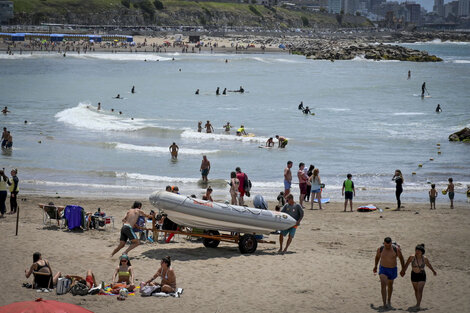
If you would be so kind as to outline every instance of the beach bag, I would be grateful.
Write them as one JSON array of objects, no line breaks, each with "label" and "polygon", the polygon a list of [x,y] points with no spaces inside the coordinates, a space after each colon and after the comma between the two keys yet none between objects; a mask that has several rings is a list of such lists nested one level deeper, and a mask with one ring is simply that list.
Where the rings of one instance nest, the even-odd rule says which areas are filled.
[{"label": "beach bag", "polygon": [[84,296],[88,294],[89,288],[85,285],[79,282],[77,282],[70,290],[71,293],[75,296],[77,295]]},{"label": "beach bag", "polygon": [[56,293],[57,295],[61,295],[65,294],[69,291],[71,283],[71,280],[67,278],[59,278],[57,282],[56,289]]},{"label": "beach bag", "polygon": [[146,286],[142,288],[140,292],[142,297],[150,296],[154,293],[160,292],[161,291],[161,287],[159,286]]}]

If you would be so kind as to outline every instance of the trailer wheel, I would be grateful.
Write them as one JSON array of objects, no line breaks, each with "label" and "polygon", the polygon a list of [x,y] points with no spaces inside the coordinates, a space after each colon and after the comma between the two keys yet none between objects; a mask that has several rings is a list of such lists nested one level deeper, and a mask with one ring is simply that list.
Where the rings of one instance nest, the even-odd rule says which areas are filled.
[{"label": "trailer wheel", "polygon": [[242,236],[241,237],[238,244],[239,244],[239,249],[242,254],[246,254],[253,253],[256,251],[257,247],[257,240],[254,235],[248,234],[246,234]]},{"label": "trailer wheel", "polygon": [[[215,239],[207,238],[203,238],[203,243],[205,247],[210,248],[215,248],[219,245],[220,241]],[[221,234],[217,231],[212,231],[212,230],[207,232],[208,235],[212,235],[217,236]]]}]

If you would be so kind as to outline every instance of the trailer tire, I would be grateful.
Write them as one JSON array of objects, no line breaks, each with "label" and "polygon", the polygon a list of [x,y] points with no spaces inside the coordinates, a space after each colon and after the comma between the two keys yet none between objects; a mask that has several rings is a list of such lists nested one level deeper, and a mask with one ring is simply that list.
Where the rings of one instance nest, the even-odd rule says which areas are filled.
[{"label": "trailer tire", "polygon": [[[203,245],[208,248],[215,248],[219,245],[220,241],[215,239],[207,238],[203,238]],[[212,230],[207,232],[208,235],[213,235],[217,236],[221,234],[217,231],[212,231]]]},{"label": "trailer tire", "polygon": [[239,249],[242,254],[250,254],[255,252],[257,248],[257,240],[254,235],[248,234],[244,234],[246,235],[241,236],[238,244],[239,245]]}]

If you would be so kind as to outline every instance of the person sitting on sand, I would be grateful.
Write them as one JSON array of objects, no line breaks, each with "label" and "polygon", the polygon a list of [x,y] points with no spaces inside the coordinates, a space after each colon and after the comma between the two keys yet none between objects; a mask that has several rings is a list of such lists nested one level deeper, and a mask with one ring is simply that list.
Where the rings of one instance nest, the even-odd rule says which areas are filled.
[{"label": "person sitting on sand", "polygon": [[[85,277],[85,280],[83,277],[75,275],[65,275],[65,278],[72,280],[72,282],[70,286],[71,287],[77,283],[79,282],[85,285],[89,288],[97,287],[98,285],[94,274],[91,270],[87,270]],[[101,286],[102,289],[105,286]]]},{"label": "person sitting on sand", "polygon": [[118,267],[116,267],[113,276],[113,283],[111,284],[112,294],[119,294],[120,289],[125,288],[129,291],[133,291],[135,287],[134,282],[134,276],[133,269],[130,262],[129,258],[126,254],[120,255],[120,262]]},{"label": "person sitting on sand", "polygon": [[409,257],[403,269],[401,270],[400,274],[403,278],[410,263],[412,268],[411,276],[411,280],[414,290],[417,303],[414,308],[415,310],[419,310],[423,294],[424,287],[426,282],[426,277],[425,266],[428,266],[436,277],[437,273],[433,268],[428,259],[429,258],[424,257],[425,251],[425,244],[418,244],[415,249],[415,254],[410,256]]},{"label": "person sitting on sand", "polygon": [[46,288],[51,290],[57,283],[58,278],[61,276],[61,272],[57,272],[55,276],[48,261],[42,258],[41,253],[35,252],[33,255],[33,263],[30,268],[25,270],[25,275],[28,279],[33,273],[34,279],[33,288],[38,289]]},{"label": "person sitting on sand", "polygon": [[266,142],[265,146],[268,147],[274,147],[274,144],[273,137],[270,137]]},{"label": "person sitting on sand", "polygon": [[379,273],[381,285],[381,291],[383,303],[384,308],[391,308],[391,298],[393,290],[393,285],[394,281],[397,277],[397,258],[399,258],[401,265],[402,271],[404,268],[404,260],[399,246],[392,244],[392,240],[390,237],[386,237],[382,246],[378,248],[376,253],[375,260],[375,265],[373,269],[373,273],[376,274],[377,272],[377,266],[380,260],[380,266]]},{"label": "person sitting on sand", "polygon": [[275,138],[278,139],[278,148],[285,148],[288,142],[288,140],[284,137],[277,135],[276,134]]},{"label": "person sitting on sand", "polygon": [[206,194],[201,198],[204,200],[208,201],[213,202],[212,196],[211,195],[213,191],[213,190],[210,185],[206,190]]},{"label": "person sitting on sand", "polygon": [[[170,255],[166,257],[162,258],[160,267],[155,274],[148,280],[141,284],[141,288],[146,285],[157,286],[161,286],[161,292],[172,293],[176,291],[176,276],[174,271],[171,265],[171,260]],[[152,282],[159,277],[161,277],[161,281],[160,284]]]}]

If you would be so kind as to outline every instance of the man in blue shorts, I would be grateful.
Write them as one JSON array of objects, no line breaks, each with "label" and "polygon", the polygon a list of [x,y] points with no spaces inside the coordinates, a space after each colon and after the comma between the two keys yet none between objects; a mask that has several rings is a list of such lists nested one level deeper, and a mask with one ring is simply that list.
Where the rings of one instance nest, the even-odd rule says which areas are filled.
[{"label": "man in blue shorts", "polygon": [[293,163],[292,161],[288,161],[287,164],[287,166],[284,170],[284,197],[286,197],[289,195],[291,186],[292,178],[292,174],[291,170]]},{"label": "man in blue shorts", "polygon": [[395,278],[397,278],[397,256],[399,259],[401,264],[401,268],[404,269],[404,260],[399,246],[392,244],[392,240],[390,237],[386,237],[382,246],[378,248],[375,258],[375,266],[372,273],[377,274],[377,266],[380,260],[380,266],[379,273],[381,285],[381,291],[383,303],[384,308],[389,309],[391,308],[391,298],[393,290],[393,283]]},{"label": "man in blue shorts", "polygon": [[[291,216],[297,221],[296,225],[286,230],[282,230],[279,236],[280,248],[278,252],[281,253],[285,253],[287,250],[295,235],[296,230],[300,223],[303,217],[304,213],[302,207],[294,202],[294,198],[292,194],[289,194],[286,198],[287,202],[284,206],[281,211]],[[286,245],[284,249],[282,249],[284,236],[286,236],[289,235]]]}]

